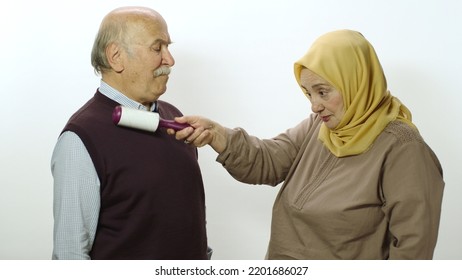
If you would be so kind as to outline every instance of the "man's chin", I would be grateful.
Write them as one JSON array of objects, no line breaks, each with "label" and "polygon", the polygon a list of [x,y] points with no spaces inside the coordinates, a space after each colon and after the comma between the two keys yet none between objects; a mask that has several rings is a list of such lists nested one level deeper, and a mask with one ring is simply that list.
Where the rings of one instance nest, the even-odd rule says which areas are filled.
[{"label": "man's chin", "polygon": [[167,86],[168,78],[168,76],[160,76],[156,78],[155,78],[153,83],[152,86],[153,89],[156,88],[160,91],[163,89],[165,91]]},{"label": "man's chin", "polygon": [[164,86],[157,89],[156,92],[158,94],[155,94],[159,97],[164,94],[167,90],[167,86],[165,84]]}]

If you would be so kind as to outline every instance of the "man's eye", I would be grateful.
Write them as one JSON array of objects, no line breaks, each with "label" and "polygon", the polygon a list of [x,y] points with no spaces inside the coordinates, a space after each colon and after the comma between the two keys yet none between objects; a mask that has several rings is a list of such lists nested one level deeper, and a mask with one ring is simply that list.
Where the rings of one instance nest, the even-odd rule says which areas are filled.
[{"label": "man's eye", "polygon": [[156,52],[160,52],[161,50],[161,46],[155,46],[157,47],[152,47],[152,50]]}]

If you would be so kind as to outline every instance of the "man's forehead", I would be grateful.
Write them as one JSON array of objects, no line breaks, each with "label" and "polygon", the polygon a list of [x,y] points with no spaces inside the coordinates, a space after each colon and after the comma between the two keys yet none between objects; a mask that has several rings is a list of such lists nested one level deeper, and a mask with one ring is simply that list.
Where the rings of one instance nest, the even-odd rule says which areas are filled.
[{"label": "man's forehead", "polygon": [[128,31],[128,34],[132,33],[131,34],[136,41],[143,42],[146,44],[170,44],[171,42],[170,36],[168,32],[166,24],[162,22],[150,20],[151,21],[143,20],[141,21],[137,21],[130,25],[133,32]]}]

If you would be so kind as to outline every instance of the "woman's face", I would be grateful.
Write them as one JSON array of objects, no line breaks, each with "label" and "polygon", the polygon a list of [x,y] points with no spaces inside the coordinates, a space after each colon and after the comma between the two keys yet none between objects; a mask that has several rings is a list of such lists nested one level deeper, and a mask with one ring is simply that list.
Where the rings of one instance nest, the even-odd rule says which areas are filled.
[{"label": "woman's face", "polygon": [[311,107],[313,112],[319,115],[319,116],[328,128],[332,130],[337,127],[344,115],[343,95],[324,79],[308,69],[305,68],[301,70],[300,77],[300,83],[312,105]]}]

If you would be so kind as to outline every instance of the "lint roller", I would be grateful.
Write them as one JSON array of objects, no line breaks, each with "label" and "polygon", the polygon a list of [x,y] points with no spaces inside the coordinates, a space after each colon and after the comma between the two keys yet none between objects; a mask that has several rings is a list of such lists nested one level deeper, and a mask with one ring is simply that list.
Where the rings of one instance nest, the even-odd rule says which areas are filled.
[{"label": "lint roller", "polygon": [[173,120],[167,120],[160,118],[159,114],[154,112],[139,110],[119,105],[114,108],[112,116],[113,123],[117,125],[132,128],[153,132],[155,132],[158,127],[169,128],[174,129],[176,132],[190,126],[186,123],[178,123]]}]

